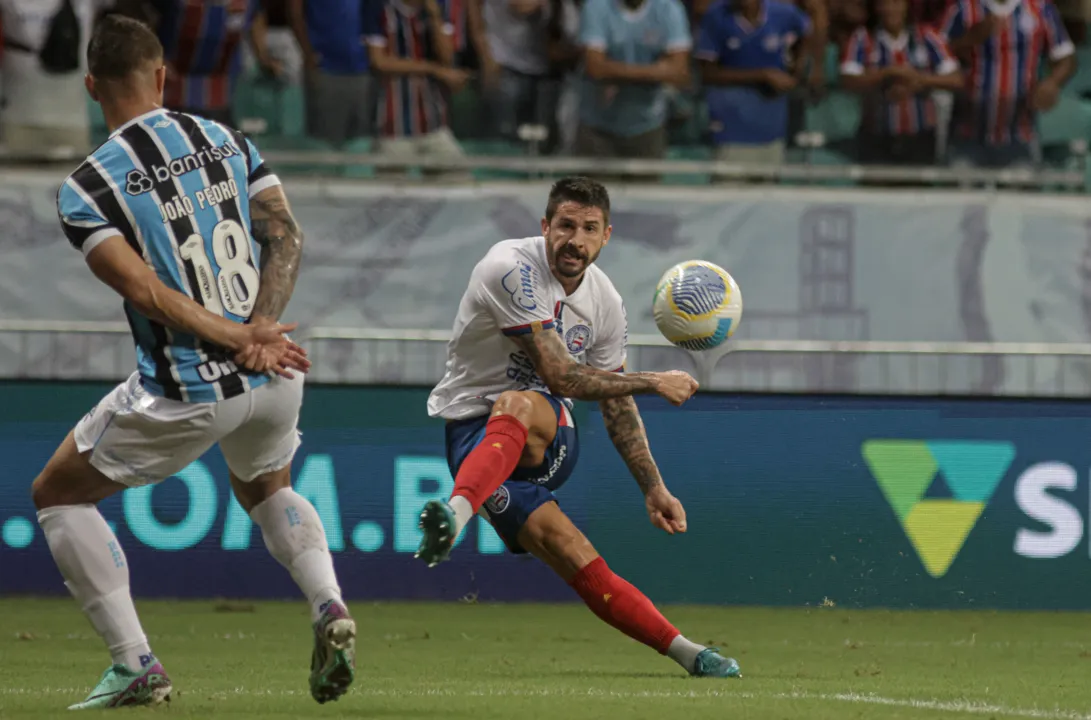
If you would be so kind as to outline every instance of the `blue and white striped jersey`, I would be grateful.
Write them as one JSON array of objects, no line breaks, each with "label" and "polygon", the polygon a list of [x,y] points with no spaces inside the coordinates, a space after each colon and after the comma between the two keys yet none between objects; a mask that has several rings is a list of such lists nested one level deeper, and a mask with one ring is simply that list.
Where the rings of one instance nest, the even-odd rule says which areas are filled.
[{"label": "blue and white striped jersey", "polygon": [[[242,324],[250,316],[259,287],[258,250],[250,231],[249,198],[280,181],[267,169],[253,144],[238,132],[204,118],[158,109],[123,124],[70,175],[59,189],[57,203],[62,226],[71,244],[86,253],[108,237],[121,235],[167,286],[188,295],[207,310]],[[174,331],[142,315],[127,302],[123,305],[134,337],[142,383],[149,393],[187,402],[211,402],[236,396],[267,382],[268,377],[236,368],[230,352],[184,333]]]}]

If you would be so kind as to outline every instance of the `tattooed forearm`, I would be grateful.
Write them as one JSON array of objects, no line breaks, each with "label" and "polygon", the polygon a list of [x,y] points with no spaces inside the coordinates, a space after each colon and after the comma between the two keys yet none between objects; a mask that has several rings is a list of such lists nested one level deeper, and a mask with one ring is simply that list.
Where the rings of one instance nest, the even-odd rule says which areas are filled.
[{"label": "tattooed forearm", "polygon": [[635,400],[631,396],[600,401],[600,407],[603,415],[605,426],[615,447],[625,462],[631,473],[645,495],[653,488],[662,484],[662,478],[650,451],[646,434]]},{"label": "tattooed forearm", "polygon": [[575,362],[557,333],[550,330],[513,338],[530,359],[538,373],[554,394],[572,399],[593,401],[630,396],[634,394],[655,392],[654,376],[647,373],[617,373],[600,370]]},{"label": "tattooed forearm", "polygon": [[275,320],[279,319],[291,298],[299,271],[303,245],[303,235],[292,215],[286,198],[281,187],[277,186],[262,191],[252,199],[250,205],[252,234],[261,247],[260,287],[251,315]]}]

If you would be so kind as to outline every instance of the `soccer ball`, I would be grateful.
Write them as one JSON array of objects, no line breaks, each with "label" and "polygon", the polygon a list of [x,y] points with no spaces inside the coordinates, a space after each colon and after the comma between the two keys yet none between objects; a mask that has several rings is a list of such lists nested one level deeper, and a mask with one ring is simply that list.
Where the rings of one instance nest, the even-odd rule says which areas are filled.
[{"label": "soccer ball", "polygon": [[705,261],[693,260],[680,263],[669,269],[658,282],[653,300],[653,313],[657,327],[666,339],[681,348],[695,351],[712,349],[724,343],[737,329],[743,310],[741,291],[732,276],[719,266]]}]

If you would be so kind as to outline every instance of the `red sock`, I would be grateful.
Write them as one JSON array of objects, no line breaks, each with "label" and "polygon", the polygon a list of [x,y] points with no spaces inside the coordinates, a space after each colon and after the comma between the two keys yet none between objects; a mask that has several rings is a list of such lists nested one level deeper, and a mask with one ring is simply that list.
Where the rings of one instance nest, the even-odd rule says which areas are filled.
[{"label": "red sock", "polygon": [[484,438],[469,454],[463,462],[455,479],[455,487],[451,496],[460,495],[467,498],[476,513],[484,503],[508,478],[516,467],[527,441],[528,430],[519,420],[510,415],[497,415],[490,418],[486,424]]},{"label": "red sock", "polygon": [[655,607],[653,603],[635,587],[611,571],[604,560],[600,557],[581,569],[570,583],[591,610],[601,619],[628,636],[665,654],[673,641],[680,633]]}]

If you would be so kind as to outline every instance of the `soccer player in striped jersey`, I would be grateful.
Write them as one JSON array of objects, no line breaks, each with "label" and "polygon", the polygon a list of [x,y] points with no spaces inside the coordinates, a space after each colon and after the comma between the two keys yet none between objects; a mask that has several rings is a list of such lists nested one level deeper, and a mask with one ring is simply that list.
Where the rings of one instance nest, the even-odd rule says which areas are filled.
[{"label": "soccer player in striped jersey", "polygon": [[355,625],[345,608],[319,516],[310,503],[291,489],[290,464],[299,444],[297,424],[307,360],[304,352],[284,335],[295,326],[278,323],[295,287],[303,241],[278,180],[246,138],[216,122],[162,109],[165,74],[162,46],[149,28],[134,20],[112,15],[99,24],[89,44],[87,90],[101,105],[112,135],[62,183],[57,200],[62,229],[73,246],[82,251],[92,272],[121,295],[136,345],[138,370],[80,420],[33,483],[32,495],[47,543],[66,584],[108,647],[113,663],[79,709],[154,704],[169,698],[173,685],[147,642],[130,595],[127,563],[117,538],[95,505],[123,489],[157,483],[177,473],[218,443],[228,465],[235,497],[262,531],[267,548],[290,572],[312,606],[315,640],[310,683],[313,697],[320,702],[338,698],[353,680]]}]

